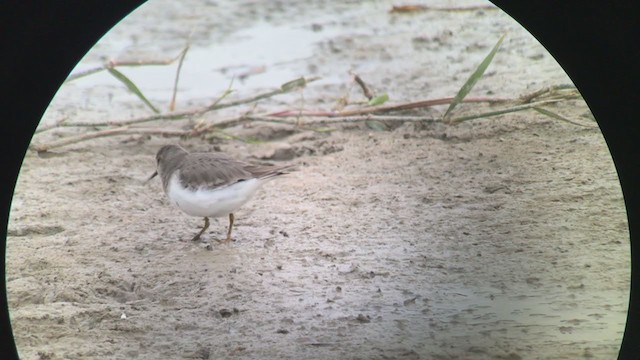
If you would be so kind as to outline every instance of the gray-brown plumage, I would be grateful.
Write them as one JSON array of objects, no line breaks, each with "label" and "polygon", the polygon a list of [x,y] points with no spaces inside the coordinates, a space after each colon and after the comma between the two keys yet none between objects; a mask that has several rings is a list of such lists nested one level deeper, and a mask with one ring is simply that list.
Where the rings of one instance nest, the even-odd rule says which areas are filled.
[{"label": "gray-brown plumage", "polygon": [[277,166],[255,165],[236,160],[222,153],[190,153],[178,145],[165,145],[156,154],[157,170],[147,181],[159,174],[162,181],[164,191],[172,203],[189,215],[204,217],[205,223],[203,228],[192,240],[198,240],[209,225],[209,217],[215,217],[229,215],[229,228],[225,242],[231,241],[231,235],[234,219],[233,212],[251,198],[256,190],[268,179],[285,174],[294,167],[293,165]]}]

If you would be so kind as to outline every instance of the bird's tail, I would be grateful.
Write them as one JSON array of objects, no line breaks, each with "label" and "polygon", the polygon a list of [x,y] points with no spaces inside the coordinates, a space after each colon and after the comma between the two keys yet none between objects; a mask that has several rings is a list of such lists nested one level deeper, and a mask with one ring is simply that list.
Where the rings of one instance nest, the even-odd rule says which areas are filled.
[{"label": "bird's tail", "polygon": [[289,174],[291,172],[297,170],[297,164],[287,164],[289,165],[277,166],[253,165],[248,170],[255,175],[258,179],[265,179],[272,178],[277,176]]}]

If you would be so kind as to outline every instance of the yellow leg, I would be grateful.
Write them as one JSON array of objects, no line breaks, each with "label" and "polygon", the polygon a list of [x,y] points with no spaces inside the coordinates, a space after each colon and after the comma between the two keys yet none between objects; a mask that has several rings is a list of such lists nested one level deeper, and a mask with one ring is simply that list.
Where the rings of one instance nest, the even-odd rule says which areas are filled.
[{"label": "yellow leg", "polygon": [[196,241],[199,240],[200,236],[208,229],[209,225],[209,221],[208,217],[206,217],[204,218],[205,222],[204,225],[201,231],[196,235],[192,238],[192,241]]},{"label": "yellow leg", "polygon": [[231,235],[234,222],[235,219],[233,213],[230,213],[229,216],[229,226],[227,236],[228,237],[224,240],[220,242],[224,243],[227,243],[232,241]]}]

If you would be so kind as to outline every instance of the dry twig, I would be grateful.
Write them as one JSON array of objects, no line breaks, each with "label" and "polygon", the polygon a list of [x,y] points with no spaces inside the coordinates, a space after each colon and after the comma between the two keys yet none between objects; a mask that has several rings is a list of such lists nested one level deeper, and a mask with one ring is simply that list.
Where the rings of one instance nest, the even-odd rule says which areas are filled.
[{"label": "dry twig", "polygon": [[[390,115],[390,113],[450,104],[454,97],[447,98],[423,100],[390,105],[372,106],[362,108],[337,111],[315,110],[285,110],[262,115],[254,114],[255,107],[241,115],[206,123],[199,122],[190,129],[182,130],[161,128],[137,127],[131,126],[154,121],[183,119],[199,116],[210,111],[252,103],[301,88],[319,78],[300,78],[284,84],[280,88],[250,97],[226,103],[220,103],[231,91],[230,87],[217,99],[211,104],[202,108],[164,114],[158,114],[125,120],[113,120],[102,122],[66,122],[64,118],[52,125],[41,128],[38,132],[64,127],[111,127],[92,132],[64,138],[45,144],[31,144],[30,149],[41,152],[97,138],[110,136],[139,134],[184,137],[194,137],[213,132],[221,133],[221,129],[248,122],[258,121],[294,125],[319,125],[373,121],[400,121],[431,122],[442,121],[441,118],[428,118],[424,116]],[[541,105],[545,105],[579,97],[574,88],[568,89],[565,85],[542,89],[515,99],[495,98],[465,98],[461,102],[470,103],[511,103],[513,106],[485,113],[451,119],[452,124],[475,119],[489,117],[522,110],[532,109],[575,125],[585,126],[540,108]],[[358,82],[356,74],[354,79],[361,87],[365,93],[368,88],[363,81]],[[223,133],[226,138],[237,138],[232,135]],[[304,117],[302,122],[300,116]]]},{"label": "dry twig", "polygon": [[374,97],[374,94],[366,84],[361,78],[360,76],[354,73],[353,76],[354,76],[354,80],[361,88],[366,98],[370,100]]},{"label": "dry twig", "polygon": [[45,144],[31,144],[30,149],[40,152],[45,152],[52,149],[102,137],[118,135],[125,135],[144,134],[151,135],[174,136],[186,136],[190,135],[191,131],[171,130],[155,128],[131,128],[127,126],[117,128],[102,130],[94,132],[63,138],[57,141]]},{"label": "dry twig", "polygon": [[179,60],[176,72],[176,76],[175,76],[173,89],[172,98],[170,102],[169,108],[170,112],[175,110],[177,91],[178,84],[181,71],[186,55],[190,47],[190,43],[187,43],[187,44],[179,56]]},{"label": "dry twig", "polygon": [[[116,126],[124,126],[138,124],[155,121],[166,120],[174,120],[183,119],[200,116],[208,112],[225,108],[237,106],[252,103],[288,92],[294,89],[285,89],[281,88],[251,97],[222,104],[219,103],[232,91],[227,89],[222,96],[215,100],[211,105],[201,108],[169,113],[144,116],[126,120],[112,120],[101,122],[61,122],[45,127],[36,132],[41,132],[61,127],[93,127]],[[317,80],[318,78],[303,78],[299,79],[301,85]]]}]

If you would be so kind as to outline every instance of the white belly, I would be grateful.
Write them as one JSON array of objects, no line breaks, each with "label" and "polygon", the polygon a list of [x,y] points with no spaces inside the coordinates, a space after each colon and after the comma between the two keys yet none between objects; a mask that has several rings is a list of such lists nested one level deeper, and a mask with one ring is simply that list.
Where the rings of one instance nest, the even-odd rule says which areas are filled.
[{"label": "white belly", "polygon": [[178,175],[174,174],[171,178],[167,190],[167,194],[172,204],[173,204],[189,215],[201,217],[219,217],[226,216],[239,208],[250,199],[261,185],[263,181],[256,179],[251,179],[213,190],[201,188],[195,191],[189,190],[181,186],[178,179]]}]

